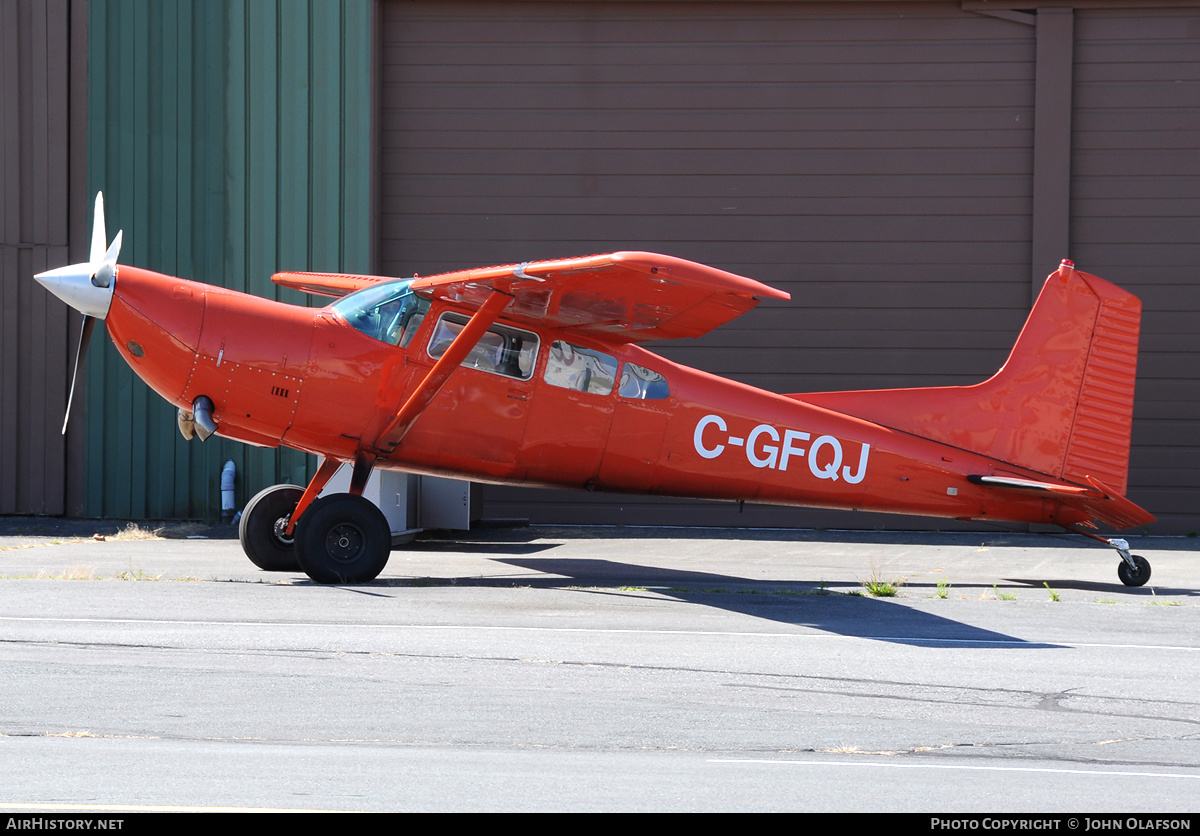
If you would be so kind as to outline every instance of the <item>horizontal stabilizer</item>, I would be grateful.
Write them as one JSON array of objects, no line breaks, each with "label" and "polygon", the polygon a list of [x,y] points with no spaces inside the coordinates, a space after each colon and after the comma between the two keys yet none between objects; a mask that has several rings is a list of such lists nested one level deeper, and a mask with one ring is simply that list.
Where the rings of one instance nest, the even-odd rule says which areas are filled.
[{"label": "horizontal stabilizer", "polygon": [[1025,490],[1039,491],[1072,495],[1085,495],[1089,493],[1087,488],[1036,481],[1032,480],[991,476],[973,476],[968,476],[968,481],[986,486],[1003,487]]},{"label": "horizontal stabilizer", "polygon": [[968,477],[969,482],[987,487],[1050,493],[1065,506],[1083,511],[1091,519],[1097,519],[1118,530],[1149,524],[1157,518],[1093,477],[1085,477],[1091,488],[1006,477],[973,475]]},{"label": "horizontal stabilizer", "polygon": [[1157,518],[1103,483],[1091,477],[1084,477],[1102,496],[1089,495],[1081,498],[1074,505],[1088,513],[1091,518],[1101,520],[1115,529],[1119,530],[1154,522]]}]

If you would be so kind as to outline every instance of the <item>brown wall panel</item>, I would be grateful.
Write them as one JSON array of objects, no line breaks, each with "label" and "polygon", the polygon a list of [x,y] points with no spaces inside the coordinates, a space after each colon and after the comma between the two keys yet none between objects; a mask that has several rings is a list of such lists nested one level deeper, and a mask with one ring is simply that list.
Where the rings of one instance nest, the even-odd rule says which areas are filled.
[{"label": "brown wall panel", "polygon": [[1144,302],[1129,495],[1159,516],[1161,530],[1193,531],[1200,527],[1200,445],[1196,440],[1200,430],[1200,281],[1200,158],[1195,149],[1200,146],[1200,9],[1145,9],[1077,10],[1072,181],[1071,239],[1074,258],[1136,293]]},{"label": "brown wall panel", "polygon": [[[79,129],[78,75],[82,72],[73,25],[86,10],[84,2],[7,0],[0,4],[0,187],[0,306],[0,513],[62,514],[68,510],[70,483],[80,475],[81,462],[78,447],[69,461],[67,440],[60,434],[79,319],[32,280],[33,274],[68,261],[68,242],[76,239],[69,218],[69,178],[84,171],[79,146],[72,146],[72,129]],[[78,431],[70,439],[77,445]]]},{"label": "brown wall panel", "polygon": [[[669,358],[778,391],[972,383],[1001,365],[1031,305],[1030,287],[1068,255],[1093,272],[1149,290],[1133,467],[1136,499],[1156,511],[1160,488],[1169,530],[1198,527],[1197,515],[1173,511],[1187,491],[1200,492],[1164,435],[1191,420],[1197,393],[1159,358],[1192,356],[1196,266],[1199,262],[1196,63],[1190,12],[1055,11],[1042,28],[964,11],[959,3],[415,3],[383,6],[380,135],[380,270],[395,275],[619,249],[658,250],[749,275],[792,292],[791,303],[768,303],[703,339],[657,346]],[[487,487],[485,514],[548,521],[720,524],[935,525],[940,522],[774,509],[634,497],[609,497]],[[1073,41],[1073,62],[1042,70],[1059,74],[1047,91],[1072,103],[1052,135],[1070,156],[1071,178],[1051,184],[1054,235],[1034,235],[1034,124],[1040,36],[1045,47]],[[1144,100],[1148,91],[1175,102],[1163,109]]]}]

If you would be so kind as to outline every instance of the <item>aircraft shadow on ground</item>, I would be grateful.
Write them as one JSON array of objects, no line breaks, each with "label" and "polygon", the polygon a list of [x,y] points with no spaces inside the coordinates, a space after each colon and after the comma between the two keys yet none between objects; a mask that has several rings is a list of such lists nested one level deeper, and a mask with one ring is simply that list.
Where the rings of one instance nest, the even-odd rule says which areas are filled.
[{"label": "aircraft shadow on ground", "polygon": [[[1053,546],[1093,553],[1104,548],[1078,535],[1066,533],[994,532],[859,531],[703,528],[676,528],[645,526],[563,526],[485,527],[467,532],[447,532],[420,539],[407,548],[423,551],[468,552],[486,555],[529,555],[557,548],[557,543],[537,542],[560,537],[576,540],[719,540],[818,543],[913,545],[941,547],[983,546],[988,548]],[[1072,578],[1005,578],[999,588],[1046,592],[1046,585],[1055,590],[1070,590],[1100,594],[1116,592],[1150,599],[1156,596],[1200,597],[1200,588],[1164,587],[1153,580],[1143,588],[1126,587],[1116,580],[1115,570],[1111,581],[1088,581]],[[1130,551],[1198,551],[1195,538],[1156,536],[1127,536],[1134,544]],[[955,589],[992,589],[992,584],[955,583]],[[933,593],[937,584],[910,584],[908,588],[927,588]],[[1113,566],[1119,560],[1113,553]]]},{"label": "aircraft shadow on ground", "polygon": [[1182,597],[1195,597],[1200,595],[1200,590],[1193,588],[1169,587],[1156,584],[1153,575],[1145,587],[1127,587],[1118,582],[1087,581],[1076,579],[1046,579],[1006,578],[1006,583],[1002,588],[1015,588],[1026,587],[1031,591],[1041,590],[1045,592],[1047,586],[1057,591],[1069,590],[1099,594],[1118,592],[1123,595],[1151,599],[1161,596]]},{"label": "aircraft shadow on ground", "polygon": [[557,543],[546,543],[503,541],[490,542],[481,540],[471,541],[449,540],[419,540],[404,548],[409,551],[416,552],[467,553],[485,555],[530,555],[552,550],[559,547]]},{"label": "aircraft shadow on ground", "polygon": [[[1003,529],[957,530],[893,529],[743,528],[692,526],[620,525],[559,525],[537,524],[489,525],[485,523],[466,531],[445,532],[441,535],[458,542],[472,541],[478,539],[516,543],[555,537],[604,540],[725,540],[748,541],[831,542],[869,544],[950,546],[961,545],[996,547],[1015,546],[1076,548],[1088,551],[1107,548],[1078,534],[1062,531],[1035,532]],[[1104,536],[1122,537],[1132,544],[1131,550],[1178,551],[1200,551],[1200,539],[1189,536],[1145,535],[1126,532],[1115,532]],[[928,518],[916,518],[928,523]]]},{"label": "aircraft shadow on ground", "polygon": [[753,581],[733,576],[643,566],[599,559],[502,557],[499,562],[553,577],[522,579],[521,584],[545,588],[578,587],[582,592],[601,595],[639,594],[643,589],[683,601],[790,625],[807,627],[839,635],[926,647],[939,646],[991,648],[1054,648],[1058,645],[1030,641],[967,624],[885,600],[829,592],[817,585],[782,581]]}]

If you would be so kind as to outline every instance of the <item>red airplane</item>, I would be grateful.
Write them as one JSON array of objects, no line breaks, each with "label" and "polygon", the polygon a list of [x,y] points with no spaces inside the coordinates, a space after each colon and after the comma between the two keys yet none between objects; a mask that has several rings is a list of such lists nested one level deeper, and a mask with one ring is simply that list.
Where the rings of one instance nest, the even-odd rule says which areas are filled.
[{"label": "red airplane", "polygon": [[[767,300],[790,295],[745,277],[664,255],[629,252],[483,268],[409,279],[318,273],[278,273],[276,284],[338,299],[321,310],[281,303],[116,263],[122,234],[106,248],[102,196],[97,196],[90,262],[38,274],[43,286],[85,314],[75,376],[96,319],[103,319],[118,351],[148,385],[178,408],[181,433],[204,440],[213,433],[256,445],[284,445],[325,457],[309,486],[274,485],[255,496],[244,509],[239,536],[249,558],[265,571],[301,569],[319,583],[367,583],[383,571],[392,545],[383,512],[360,496],[373,467],[502,483],[916,514],[958,519],[1056,524],[1116,548],[1120,581],[1138,587],[1150,577],[1150,564],[1121,541],[1095,535],[1093,519],[1119,529],[1150,523],[1155,517],[1125,498],[1140,312],[1136,297],[1065,262],[1049,276],[1007,362],[992,378],[972,386],[790,394],[772,393],[671,362],[637,345],[641,341],[700,336]],[[349,493],[317,496],[343,462],[354,466]]]}]

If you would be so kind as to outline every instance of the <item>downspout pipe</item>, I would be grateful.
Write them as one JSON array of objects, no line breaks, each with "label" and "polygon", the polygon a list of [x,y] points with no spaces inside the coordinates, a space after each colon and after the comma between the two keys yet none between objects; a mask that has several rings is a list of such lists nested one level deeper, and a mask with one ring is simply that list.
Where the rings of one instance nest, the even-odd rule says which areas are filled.
[{"label": "downspout pipe", "polygon": [[226,460],[221,473],[221,493],[222,497],[221,514],[222,523],[230,523],[234,517],[235,501],[236,466],[233,460]]}]

